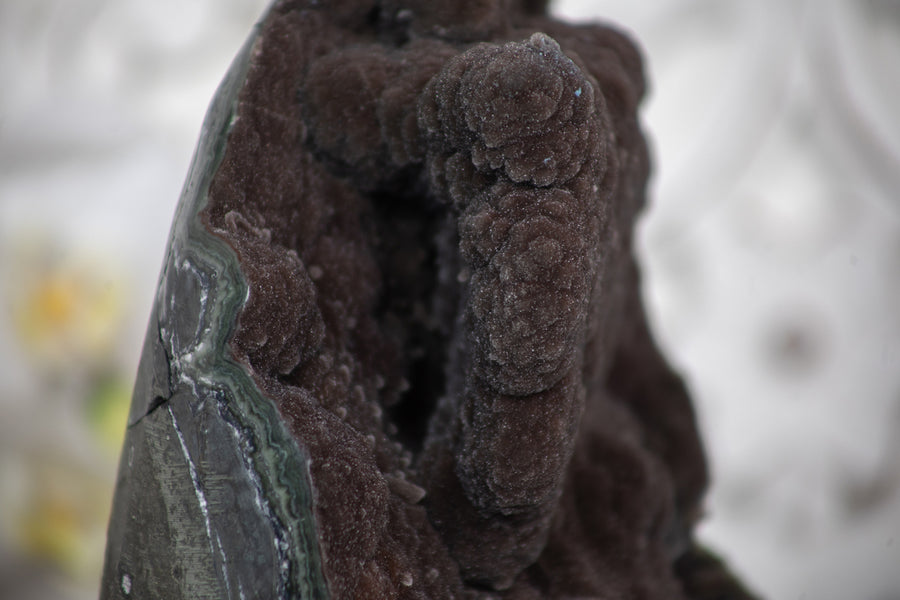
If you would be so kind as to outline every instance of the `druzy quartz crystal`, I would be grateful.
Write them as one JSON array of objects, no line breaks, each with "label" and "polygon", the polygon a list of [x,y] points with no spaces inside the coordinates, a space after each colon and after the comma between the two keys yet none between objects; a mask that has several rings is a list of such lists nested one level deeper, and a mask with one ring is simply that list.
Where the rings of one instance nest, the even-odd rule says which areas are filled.
[{"label": "druzy quartz crystal", "polygon": [[381,1],[277,0],[257,26],[213,100],[175,218],[140,364],[108,537],[102,598],[543,598],[664,599],[749,598],[739,584],[692,538],[708,476],[689,396],[652,341],[639,296],[639,274],[629,247],[650,167],[636,111],[644,91],[641,57],[629,38],[607,25],[568,25],[547,17],[545,3],[525,0]]}]

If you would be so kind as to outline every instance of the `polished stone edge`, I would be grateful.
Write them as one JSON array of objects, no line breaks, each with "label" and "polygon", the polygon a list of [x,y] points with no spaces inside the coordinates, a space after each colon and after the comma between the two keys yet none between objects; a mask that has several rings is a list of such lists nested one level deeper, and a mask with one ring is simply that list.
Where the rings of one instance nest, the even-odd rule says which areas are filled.
[{"label": "polished stone edge", "polygon": [[200,218],[211,183],[225,153],[241,90],[259,34],[258,26],[230,67],[209,108],[175,216],[137,377],[110,522],[101,598],[154,597],[177,598],[327,598],[328,594],[317,541],[307,455],[287,429],[273,403],[257,387],[244,367],[232,360],[227,344],[248,293],[233,249],[206,229]]}]

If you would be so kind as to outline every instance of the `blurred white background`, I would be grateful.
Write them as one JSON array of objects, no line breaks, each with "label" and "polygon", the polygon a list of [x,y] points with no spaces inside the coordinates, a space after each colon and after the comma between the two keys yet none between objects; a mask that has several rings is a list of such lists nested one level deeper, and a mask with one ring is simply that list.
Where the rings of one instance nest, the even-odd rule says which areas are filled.
[{"label": "blurred white background", "polygon": [[[647,293],[659,339],[694,391],[715,478],[701,538],[724,555],[753,588],[772,600],[899,600],[900,596],[900,115],[900,0],[564,1],[553,10],[569,19],[611,19],[634,33],[644,46],[652,88],[643,119],[653,140],[656,166],[650,208],[642,225],[639,248],[648,278]],[[131,386],[171,219],[207,104],[227,67],[266,3],[260,0],[163,0],[0,0],[0,326],[0,598],[96,598],[110,494]]]}]

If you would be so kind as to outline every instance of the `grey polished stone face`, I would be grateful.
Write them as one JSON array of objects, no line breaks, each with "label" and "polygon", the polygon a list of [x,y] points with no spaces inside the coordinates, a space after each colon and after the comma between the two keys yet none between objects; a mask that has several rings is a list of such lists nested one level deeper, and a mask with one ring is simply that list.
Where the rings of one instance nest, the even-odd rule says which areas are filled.
[{"label": "grey polished stone face", "polygon": [[101,598],[318,598],[326,595],[318,559],[306,457],[286,430],[271,401],[261,394],[242,367],[230,360],[226,344],[247,291],[233,250],[202,227],[197,216],[206,201],[209,183],[222,158],[238,92],[254,40],[254,35],[237,59],[212,104],[174,222],[153,314],[149,324],[137,378],[109,530]]}]

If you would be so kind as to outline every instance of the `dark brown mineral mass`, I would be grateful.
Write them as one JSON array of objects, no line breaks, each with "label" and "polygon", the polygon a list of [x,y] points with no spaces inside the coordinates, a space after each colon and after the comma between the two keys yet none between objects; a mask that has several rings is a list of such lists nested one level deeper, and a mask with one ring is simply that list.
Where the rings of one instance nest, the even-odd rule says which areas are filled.
[{"label": "dark brown mineral mass", "polygon": [[275,3],[260,27],[220,166],[213,178],[202,217],[207,229],[234,249],[249,289],[229,344],[232,357],[272,401],[308,460],[314,539],[331,599],[454,598],[742,599],[750,596],[692,538],[708,479],[690,399],[651,339],[639,296],[639,276],[630,249],[635,219],[644,202],[649,157],[636,115],[645,88],[640,55],[629,38],[607,25],[568,25],[546,17],[544,2],[524,0],[285,0]]}]

